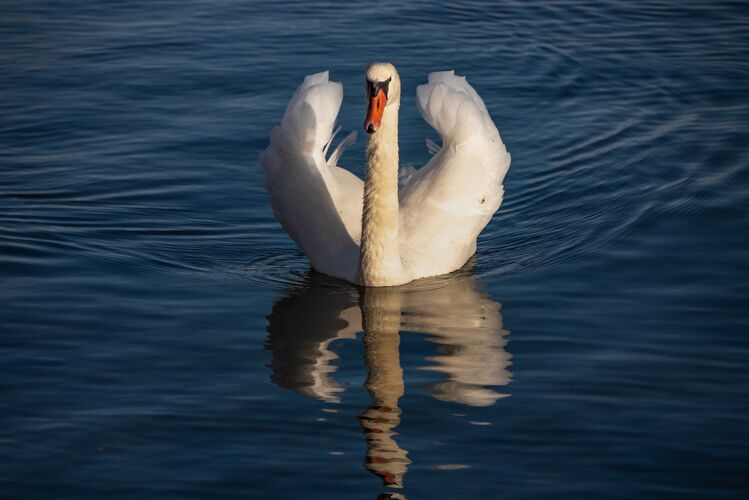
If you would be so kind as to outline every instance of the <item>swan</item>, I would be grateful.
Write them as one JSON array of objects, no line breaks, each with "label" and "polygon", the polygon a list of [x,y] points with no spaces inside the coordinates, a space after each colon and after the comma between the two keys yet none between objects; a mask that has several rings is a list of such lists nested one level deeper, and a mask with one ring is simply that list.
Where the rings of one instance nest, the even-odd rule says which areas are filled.
[{"label": "swan", "polygon": [[316,271],[363,286],[398,286],[420,278],[450,273],[462,267],[476,251],[477,237],[499,208],[504,194],[503,181],[510,164],[510,156],[482,100],[465,78],[449,70],[428,74],[428,82],[417,88],[416,103],[423,117],[439,134],[442,140],[441,147],[427,138],[427,148],[433,156],[427,164],[418,170],[408,167],[399,168],[398,121],[401,93],[401,79],[391,63],[378,62],[368,66],[365,73],[367,109],[364,127],[367,133],[364,181],[338,164],[342,154],[357,138],[353,131],[328,155],[331,144],[339,129],[333,130],[343,98],[342,84],[329,80],[329,71],[308,75],[294,93],[278,126],[273,128],[268,148],[260,154],[259,161],[265,173],[265,184],[274,214],[280,223],[305,254]]}]

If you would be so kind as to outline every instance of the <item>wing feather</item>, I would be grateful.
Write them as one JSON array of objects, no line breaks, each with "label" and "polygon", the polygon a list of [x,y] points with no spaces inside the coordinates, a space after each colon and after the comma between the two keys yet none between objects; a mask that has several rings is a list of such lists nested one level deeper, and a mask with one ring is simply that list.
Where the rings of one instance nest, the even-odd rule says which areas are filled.
[{"label": "wing feather", "polygon": [[423,117],[439,134],[442,140],[441,148],[427,143],[427,148],[435,154],[428,163],[412,175],[400,193],[400,214],[399,227],[401,255],[415,276],[427,276],[450,272],[462,266],[475,251],[477,237],[500,206],[504,194],[503,181],[510,164],[510,157],[482,100],[464,78],[450,71],[429,74],[428,83],[417,88],[417,104]]},{"label": "wing feather", "polygon": [[356,176],[337,166],[341,153],[355,140],[355,135],[346,137],[330,156],[330,161],[326,160],[325,155],[334,135],[333,129],[343,97],[342,84],[328,80],[328,71],[307,76],[302,84],[298,87],[289,103],[279,126],[273,129],[269,146],[260,156],[259,161],[266,174],[265,182],[274,214],[284,228],[306,254],[314,268],[320,272],[353,281],[358,267],[363,183]]}]

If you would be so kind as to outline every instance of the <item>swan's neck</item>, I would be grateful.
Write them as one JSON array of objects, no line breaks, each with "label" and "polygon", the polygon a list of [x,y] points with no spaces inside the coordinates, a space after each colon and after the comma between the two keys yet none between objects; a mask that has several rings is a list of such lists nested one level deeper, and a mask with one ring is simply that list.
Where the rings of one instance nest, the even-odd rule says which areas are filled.
[{"label": "swan's neck", "polygon": [[398,105],[394,104],[385,109],[378,131],[369,135],[366,148],[366,165],[362,222],[361,251],[361,284],[367,286],[388,286],[402,283],[402,266],[399,254],[398,235],[398,166],[399,162],[398,139]]}]

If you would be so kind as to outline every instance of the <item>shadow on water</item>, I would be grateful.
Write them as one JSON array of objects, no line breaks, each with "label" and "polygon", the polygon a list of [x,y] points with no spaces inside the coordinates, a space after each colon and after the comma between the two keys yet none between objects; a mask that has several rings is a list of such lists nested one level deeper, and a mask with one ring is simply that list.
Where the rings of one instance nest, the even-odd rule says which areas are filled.
[{"label": "shadow on water", "polygon": [[[364,466],[390,488],[401,488],[409,463],[408,452],[399,446],[394,437],[402,415],[398,404],[405,391],[399,348],[401,333],[425,334],[427,340],[437,344],[436,355],[424,358],[430,365],[419,368],[442,374],[444,379],[428,387],[434,399],[472,406],[490,406],[509,394],[499,392],[492,387],[508,385],[513,378],[509,368],[512,357],[505,349],[509,332],[503,328],[501,304],[488,297],[473,269],[473,260],[461,270],[448,276],[425,279],[400,287],[374,288],[358,288],[310,271],[304,284],[290,290],[274,306],[269,316],[267,348],[272,352],[272,381],[279,386],[328,403],[340,403],[345,390],[334,378],[338,356],[330,347],[338,339],[355,339],[358,333],[363,332],[364,359],[368,372],[364,385],[371,398],[371,403],[358,417],[364,433],[367,449]],[[397,498],[391,493],[382,493],[387,498]]]}]

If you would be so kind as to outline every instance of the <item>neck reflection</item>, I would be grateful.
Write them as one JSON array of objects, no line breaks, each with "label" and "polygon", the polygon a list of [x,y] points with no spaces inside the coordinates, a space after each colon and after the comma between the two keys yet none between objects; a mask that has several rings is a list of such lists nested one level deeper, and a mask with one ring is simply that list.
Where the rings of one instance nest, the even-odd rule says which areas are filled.
[{"label": "neck reflection", "polygon": [[359,417],[365,436],[367,447],[365,466],[370,472],[381,478],[385,486],[400,489],[403,485],[403,478],[411,461],[407,457],[407,452],[398,445],[394,438],[396,434],[394,430],[400,423],[401,411],[397,403],[404,392],[403,372],[400,363],[399,347],[400,341],[399,331],[401,322],[401,294],[387,288],[370,288],[361,290],[360,296],[365,364],[369,370],[365,385],[372,399],[372,404]]},{"label": "neck reflection", "polygon": [[334,378],[338,356],[329,346],[339,338],[354,339],[363,330],[364,358],[368,371],[365,386],[373,402],[359,416],[367,445],[365,467],[391,488],[400,488],[410,460],[395,440],[395,431],[401,420],[399,401],[405,390],[399,350],[401,332],[425,334],[427,340],[437,344],[436,354],[424,358],[428,365],[415,368],[443,374],[445,379],[430,386],[433,398],[473,406],[490,406],[509,394],[496,391],[495,387],[510,384],[512,375],[508,369],[512,357],[505,349],[509,332],[503,329],[500,303],[488,298],[470,268],[439,278],[421,280],[401,287],[357,288],[312,272],[306,284],[288,293],[275,304],[269,316],[267,347],[272,351],[271,379],[275,384],[303,395],[331,403],[339,403],[345,390]]}]

